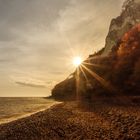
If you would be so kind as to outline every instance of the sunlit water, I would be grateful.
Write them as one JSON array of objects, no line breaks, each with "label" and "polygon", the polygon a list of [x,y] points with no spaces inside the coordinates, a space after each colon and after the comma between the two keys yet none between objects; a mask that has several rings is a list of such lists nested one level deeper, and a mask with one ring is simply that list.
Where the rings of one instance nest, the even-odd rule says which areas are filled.
[{"label": "sunlit water", "polygon": [[40,98],[0,98],[0,123],[4,123],[14,120],[30,115],[34,113],[48,108],[53,105],[59,103],[55,101],[50,99]]}]

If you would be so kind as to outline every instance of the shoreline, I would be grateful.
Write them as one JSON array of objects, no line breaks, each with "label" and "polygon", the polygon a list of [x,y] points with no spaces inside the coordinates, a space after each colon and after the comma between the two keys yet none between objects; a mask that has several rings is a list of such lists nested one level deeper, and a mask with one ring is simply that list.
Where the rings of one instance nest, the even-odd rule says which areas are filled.
[{"label": "shoreline", "polygon": [[0,119],[0,126],[3,124],[7,124],[11,122],[16,121],[20,119],[27,118],[25,117],[30,117],[30,116],[35,114],[46,110],[52,107],[53,106],[54,106],[61,103],[62,102],[56,102],[46,105],[46,107],[44,107],[41,109],[37,109],[37,110],[30,113],[28,113],[21,115],[23,114],[12,117],[7,117],[6,119],[4,118],[5,119]]},{"label": "shoreline", "polygon": [[126,139],[139,140],[140,136],[140,110],[139,106],[117,106],[119,105],[113,106],[108,106],[103,104],[95,103],[92,110],[87,110],[79,107],[76,102],[65,102],[53,106],[43,111],[24,118],[13,121],[9,123],[0,125],[0,140],[18,140],[16,139],[24,140],[28,139],[33,140],[69,140],[73,139],[80,140],[90,139],[89,140],[95,139],[96,140],[104,140],[106,139],[111,140],[116,140],[120,139],[122,140]]}]

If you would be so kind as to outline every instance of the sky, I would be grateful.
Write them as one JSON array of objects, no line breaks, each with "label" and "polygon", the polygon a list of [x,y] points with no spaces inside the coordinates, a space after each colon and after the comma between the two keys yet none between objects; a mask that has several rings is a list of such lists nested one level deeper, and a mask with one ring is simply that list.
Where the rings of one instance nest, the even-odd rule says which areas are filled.
[{"label": "sky", "polygon": [[120,13],[123,0],[55,0],[0,0],[0,97],[12,97],[16,96],[20,97],[33,96],[49,96],[54,85],[68,77],[69,74],[73,72],[75,68],[72,63],[73,57],[80,56],[84,59],[88,57],[88,55],[93,53],[104,47],[106,34],[107,35],[111,19],[117,17]]}]

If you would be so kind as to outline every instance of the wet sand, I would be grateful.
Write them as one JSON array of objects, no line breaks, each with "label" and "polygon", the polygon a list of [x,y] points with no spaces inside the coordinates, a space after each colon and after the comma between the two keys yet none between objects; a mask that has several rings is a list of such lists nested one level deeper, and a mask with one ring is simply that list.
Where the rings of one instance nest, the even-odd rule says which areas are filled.
[{"label": "wet sand", "polygon": [[68,102],[66,103],[62,103],[54,106],[44,111],[37,113],[25,118],[21,119],[5,124],[0,125],[0,140],[140,140],[140,109],[139,105],[135,106],[127,106],[113,105],[113,106],[101,104],[101,103],[94,104],[91,110],[86,108],[82,109],[78,106],[76,102]]}]

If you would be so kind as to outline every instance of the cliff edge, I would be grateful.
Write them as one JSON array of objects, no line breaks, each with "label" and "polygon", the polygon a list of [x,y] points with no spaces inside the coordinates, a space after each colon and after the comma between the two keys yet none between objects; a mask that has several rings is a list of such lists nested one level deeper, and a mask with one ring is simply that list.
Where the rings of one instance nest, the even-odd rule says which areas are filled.
[{"label": "cliff edge", "polygon": [[81,66],[77,68],[75,72],[71,74],[71,76],[60,83],[56,85],[52,91],[52,96],[57,99],[67,100],[68,99],[72,99],[89,100],[93,100],[97,96],[101,98],[105,97],[109,97],[118,95],[127,96],[135,96],[140,95],[140,86],[139,88],[140,82],[140,0],[128,0],[124,3],[121,15],[115,19],[112,20],[106,40],[106,44],[104,48],[99,52],[89,56],[82,64]]}]

